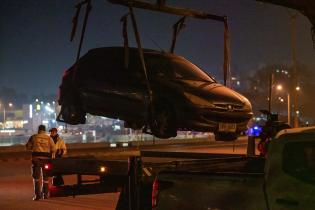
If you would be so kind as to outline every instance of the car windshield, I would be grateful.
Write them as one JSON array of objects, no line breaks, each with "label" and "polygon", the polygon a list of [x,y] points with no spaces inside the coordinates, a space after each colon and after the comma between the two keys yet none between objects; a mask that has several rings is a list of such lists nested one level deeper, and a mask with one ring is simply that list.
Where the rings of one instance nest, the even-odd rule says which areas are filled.
[{"label": "car windshield", "polygon": [[151,74],[156,75],[165,76],[169,78],[173,78],[189,80],[204,81],[202,82],[212,83],[216,82],[213,78],[208,75],[198,67],[187,60],[181,57],[175,56],[167,56],[152,54],[154,55],[148,56],[147,54],[146,58],[147,66],[148,64],[148,69]]},{"label": "car windshield", "polygon": [[180,59],[176,59],[172,60],[175,76],[178,78],[190,80],[195,80],[208,82],[213,83],[216,81],[208,75],[198,67],[187,60],[186,60],[182,58],[178,58]]}]

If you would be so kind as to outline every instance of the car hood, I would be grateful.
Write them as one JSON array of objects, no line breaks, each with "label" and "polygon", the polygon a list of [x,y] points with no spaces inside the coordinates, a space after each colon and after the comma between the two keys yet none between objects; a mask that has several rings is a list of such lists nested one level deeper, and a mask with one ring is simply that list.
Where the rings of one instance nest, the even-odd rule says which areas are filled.
[{"label": "car hood", "polygon": [[247,105],[251,106],[249,101],[247,98],[233,90],[221,84],[217,83],[211,83],[199,81],[186,81],[185,83],[192,88],[198,90],[198,92],[202,91],[203,92],[202,96],[210,101],[214,104],[229,104],[241,106]]}]

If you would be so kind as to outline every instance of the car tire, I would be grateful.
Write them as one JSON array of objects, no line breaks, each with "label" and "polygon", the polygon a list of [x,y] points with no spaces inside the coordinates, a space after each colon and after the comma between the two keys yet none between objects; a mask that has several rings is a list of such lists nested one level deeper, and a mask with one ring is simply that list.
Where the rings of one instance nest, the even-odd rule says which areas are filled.
[{"label": "car tire", "polygon": [[173,110],[170,105],[164,104],[157,104],[152,107],[152,108],[150,120],[150,127],[151,133],[155,136],[159,138],[164,138],[176,137],[177,133],[176,134],[175,115]]}]

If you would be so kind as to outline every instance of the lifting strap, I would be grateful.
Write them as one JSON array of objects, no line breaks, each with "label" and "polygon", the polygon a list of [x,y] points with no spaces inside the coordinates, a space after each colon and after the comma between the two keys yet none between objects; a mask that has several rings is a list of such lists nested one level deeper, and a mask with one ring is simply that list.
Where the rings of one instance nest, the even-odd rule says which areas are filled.
[{"label": "lifting strap", "polygon": [[[230,44],[230,37],[228,25],[227,21],[227,17],[225,15],[224,22],[224,63],[223,67],[224,75],[224,84],[226,87],[227,83],[227,78],[231,79],[230,63],[231,59]],[[231,81],[229,81],[229,84],[231,84]]]},{"label": "lifting strap", "polygon": [[122,17],[120,21],[123,23],[122,33],[124,41],[124,68],[127,69],[128,69],[129,63],[129,49],[128,32],[127,24],[128,22],[128,17],[129,13],[128,13]]},{"label": "lifting strap", "polygon": [[136,20],[134,14],[132,5],[129,5],[129,11],[131,18],[134,31],[138,47],[138,50],[142,68],[143,68],[145,79],[147,90],[148,99],[145,99],[148,108],[147,112],[148,112],[147,114],[151,113],[152,99],[152,92],[150,84],[147,73],[146,65],[145,64],[143,50],[141,44],[140,35],[138,31]]},{"label": "lifting strap", "polygon": [[72,20],[73,24],[70,40],[72,42],[75,36],[78,20],[79,15],[81,10],[81,7],[85,4],[86,4],[86,8],[83,25],[82,29],[81,34],[79,45],[76,57],[76,62],[73,76],[72,78],[74,82],[76,75],[77,64],[80,57],[80,54],[84,38],[87,22],[89,15],[90,12],[92,8],[91,4],[91,0],[84,0],[76,5],[77,10],[76,11],[75,15]]},{"label": "lifting strap", "polygon": [[177,37],[180,32],[185,26],[185,20],[186,16],[185,16],[181,18],[173,25],[173,31],[172,44],[170,49],[170,53],[174,53],[174,51],[176,43]]}]

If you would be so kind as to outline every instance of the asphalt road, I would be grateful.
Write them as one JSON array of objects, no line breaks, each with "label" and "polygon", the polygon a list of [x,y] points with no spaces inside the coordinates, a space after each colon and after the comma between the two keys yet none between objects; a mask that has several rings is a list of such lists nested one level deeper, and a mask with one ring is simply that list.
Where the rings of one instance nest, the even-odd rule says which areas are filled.
[{"label": "asphalt road", "polygon": [[[54,210],[58,209],[62,210],[85,209],[94,209],[111,210],[115,209],[119,197],[119,193],[111,193],[87,195],[78,195],[73,198],[72,196],[66,197],[56,197],[45,200],[36,201],[32,201],[33,192],[32,185],[32,179],[30,173],[30,161],[26,157],[19,158],[17,153],[14,156],[7,154],[9,158],[5,158],[3,161],[0,161],[0,210],[33,210],[37,209]],[[234,145],[233,143],[216,145],[170,145],[157,148],[145,148],[148,150],[175,151],[199,152],[212,153],[246,154],[246,141],[239,141]],[[75,152],[75,155],[80,155],[92,154],[98,156],[103,156],[109,158],[125,159],[129,155],[135,155],[140,153],[137,149],[133,148],[133,149],[98,151],[80,150],[80,154]],[[66,184],[75,184],[75,176],[64,176]]]}]

